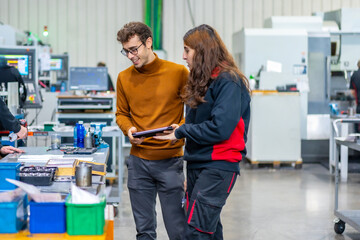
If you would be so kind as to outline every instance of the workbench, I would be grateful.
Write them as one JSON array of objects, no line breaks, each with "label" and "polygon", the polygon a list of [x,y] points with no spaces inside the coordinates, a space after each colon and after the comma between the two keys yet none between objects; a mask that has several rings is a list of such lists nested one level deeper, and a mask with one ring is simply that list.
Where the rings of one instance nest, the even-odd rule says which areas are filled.
[{"label": "workbench", "polygon": [[338,154],[340,154],[339,168],[340,170],[340,182],[347,182],[348,174],[348,148],[349,148],[348,144],[340,144],[338,151],[336,147],[336,143],[335,139],[338,137],[347,137],[349,134],[349,126],[360,122],[360,117],[357,113],[357,115],[350,117],[346,115],[331,116],[331,132],[329,142],[329,168],[330,174],[334,174],[335,164],[335,160]]},{"label": "workbench", "polygon": [[[335,159],[335,203],[334,215],[337,217],[334,221],[334,229],[337,234],[341,234],[344,232],[346,223],[348,224],[358,231],[360,231],[360,209],[351,209],[353,210],[348,209],[344,210],[345,209],[339,209],[339,185],[341,178],[339,181],[339,157],[337,153],[343,145],[349,148],[360,152],[360,145],[356,142],[351,142],[346,140],[346,137],[337,137],[333,140],[335,140],[335,149],[334,153]],[[341,176],[343,172],[343,169],[341,169]]]},{"label": "workbench", "polygon": [[[66,233],[58,234],[30,234],[28,230],[20,231],[19,233],[11,234],[0,234],[0,239],[30,239],[45,240],[49,239],[70,240],[113,240],[113,220],[109,220],[111,221],[106,221],[105,227],[103,235],[94,235],[74,236],[70,236]],[[61,150],[50,150],[46,147],[20,147],[26,152],[21,154],[10,154],[1,160],[3,162],[17,162],[21,155],[26,155],[30,156],[33,155],[50,155],[55,157],[65,155]],[[43,192],[60,192],[63,196],[70,193],[70,182],[61,182],[55,181],[49,186],[37,186]],[[76,155],[66,154],[67,157],[71,158],[92,157],[93,162],[102,163],[106,164],[109,154],[109,148],[103,148],[96,151],[96,152],[90,155]],[[92,184],[91,188],[86,189],[90,192],[97,194],[105,190],[105,176],[92,175]],[[25,165],[29,165],[32,163],[26,162]]]},{"label": "workbench", "polygon": [[[10,154],[1,160],[3,162],[17,162],[21,155],[42,155],[61,156],[65,154],[59,150],[51,150],[47,147],[19,147],[26,152],[22,154]],[[63,195],[67,195],[70,191],[70,182],[64,181],[59,182],[55,181],[52,185],[48,186],[38,186],[42,192],[58,192]],[[103,149],[98,149],[98,151],[90,155],[75,155],[67,154],[66,156],[70,158],[78,158],[84,156],[93,158],[93,162],[102,163],[106,164],[108,158],[109,152],[109,148],[101,148]],[[93,175],[92,180],[93,184],[90,190],[88,191],[96,194],[105,188],[105,176],[101,176]],[[35,162],[34,165],[41,165]],[[28,165],[29,163],[24,164]]]},{"label": "workbench", "polygon": [[[113,167],[113,172],[111,175],[107,174],[107,177],[116,177],[118,181],[118,187],[117,185],[118,190],[116,195],[107,199],[107,202],[112,203],[120,203],[121,201],[121,195],[123,188],[123,167],[124,163],[123,144],[123,133],[119,130],[115,131],[103,131],[102,133],[102,137],[109,137],[116,138],[117,140],[117,147],[116,145],[117,151],[117,155],[115,155],[118,161],[114,161],[113,164],[112,169]],[[73,131],[62,131],[50,132],[35,130],[31,130],[31,135],[35,137],[38,136],[47,136],[52,133],[54,133],[58,134],[62,137],[73,137]],[[116,169],[118,170],[116,175]]]}]

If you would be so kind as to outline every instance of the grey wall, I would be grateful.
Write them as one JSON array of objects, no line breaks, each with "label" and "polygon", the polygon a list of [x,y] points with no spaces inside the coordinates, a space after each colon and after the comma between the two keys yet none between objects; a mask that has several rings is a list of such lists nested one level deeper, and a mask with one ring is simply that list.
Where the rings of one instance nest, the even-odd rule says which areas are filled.
[{"label": "grey wall", "polygon": [[[265,19],[271,16],[309,16],[314,12],[329,11],[338,9],[344,7],[360,7],[360,0],[189,0],[190,4],[195,20],[195,25],[206,23],[216,28],[228,48],[231,50],[232,46],[232,34],[240,30],[244,27],[249,28],[261,28]],[[179,63],[183,63],[182,58],[182,38],[186,31],[192,27],[192,25],[188,11],[187,0],[164,0],[164,47],[168,53],[168,58]]]},{"label": "grey wall", "polygon": [[[128,21],[142,21],[143,17],[142,6],[142,0],[69,0],[0,0],[0,21],[21,30],[28,30],[36,34],[45,42],[50,43],[55,54],[66,52],[70,53],[70,66],[96,66],[98,61],[102,61],[106,62],[111,76],[114,83],[116,82],[116,78],[119,71],[129,66],[129,62],[125,57],[120,54],[121,46],[116,40],[117,31]],[[41,35],[46,24],[49,34],[47,39]]]},{"label": "grey wall", "polygon": [[[143,21],[143,0],[137,0],[0,0],[0,21],[21,30],[28,30],[34,32],[43,39],[42,33],[44,24],[48,26],[49,35],[46,41],[51,44],[54,53],[69,52],[72,66],[95,66],[98,61],[105,61],[109,68],[109,72],[114,82],[118,72],[129,66],[127,59],[120,54],[121,46],[116,40],[116,32],[128,21]],[[211,25],[217,29],[227,46],[231,50],[233,32],[239,31],[243,27],[262,27],[264,19],[274,15],[309,15],[313,12],[334,10],[344,7],[360,7],[360,0],[189,0],[191,9],[194,15],[195,25],[206,23]],[[168,59],[183,64],[182,55],[183,48],[182,43],[182,38],[186,31],[192,27],[187,0],[164,0],[163,46],[167,53]]]}]

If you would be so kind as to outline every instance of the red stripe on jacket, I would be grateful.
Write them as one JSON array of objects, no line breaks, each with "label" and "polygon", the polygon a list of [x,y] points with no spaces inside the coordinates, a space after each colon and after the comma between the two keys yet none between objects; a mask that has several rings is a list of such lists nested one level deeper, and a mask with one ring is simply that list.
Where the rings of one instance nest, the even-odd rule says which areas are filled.
[{"label": "red stripe on jacket", "polygon": [[191,220],[193,214],[196,201],[195,199],[194,201],[190,212],[187,223],[189,224]]},{"label": "red stripe on jacket", "polygon": [[241,118],[229,139],[222,142],[213,146],[213,151],[211,156],[212,160],[224,160],[230,162],[238,162],[242,160],[242,156],[240,151],[244,150],[245,148],[244,133],[245,129],[245,125],[242,116]]}]

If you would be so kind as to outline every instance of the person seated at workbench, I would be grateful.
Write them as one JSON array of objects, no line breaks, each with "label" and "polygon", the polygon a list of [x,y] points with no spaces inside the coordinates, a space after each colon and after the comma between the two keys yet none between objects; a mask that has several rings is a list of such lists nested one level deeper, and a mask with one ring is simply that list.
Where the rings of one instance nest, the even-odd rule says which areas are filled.
[{"label": "person seated at workbench", "polygon": [[[23,139],[27,137],[27,128],[21,126],[19,122],[11,113],[2,99],[0,97],[0,114],[1,112],[0,119],[0,130],[5,130],[12,131],[16,134],[18,139]],[[9,146],[2,146],[0,143],[0,157],[2,157],[6,155],[6,154],[18,152],[19,153],[24,152],[23,150]]]},{"label": "person seated at workbench", "polygon": [[25,152],[21,149],[10,146],[2,146],[0,143],[0,159],[8,154],[15,153],[22,153]]},{"label": "person seated at workbench", "polygon": [[23,139],[27,137],[27,128],[26,128],[19,123],[18,119],[17,119],[13,116],[3,100],[0,97],[0,130],[4,130],[11,131],[15,133],[16,133],[18,139]]},{"label": "person seated at workbench", "polygon": [[22,109],[24,107],[27,96],[27,89],[25,85],[24,81],[18,69],[12,66],[7,65],[7,61],[5,58],[0,56],[0,82],[1,84],[5,83],[6,89],[9,82],[18,82],[19,105]]}]

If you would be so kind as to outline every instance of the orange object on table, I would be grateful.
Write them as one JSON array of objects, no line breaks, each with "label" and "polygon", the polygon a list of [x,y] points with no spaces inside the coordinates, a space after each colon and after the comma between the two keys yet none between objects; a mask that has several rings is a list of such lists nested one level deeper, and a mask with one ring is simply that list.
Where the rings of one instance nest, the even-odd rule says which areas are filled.
[{"label": "orange object on table", "polygon": [[30,234],[29,230],[20,231],[19,233],[9,234],[0,234],[0,239],[3,240],[7,239],[26,240],[32,239],[41,240],[113,240],[114,232],[114,225],[113,220],[106,220],[103,235],[85,235],[71,236],[66,233],[58,234],[57,233],[51,234]]}]

